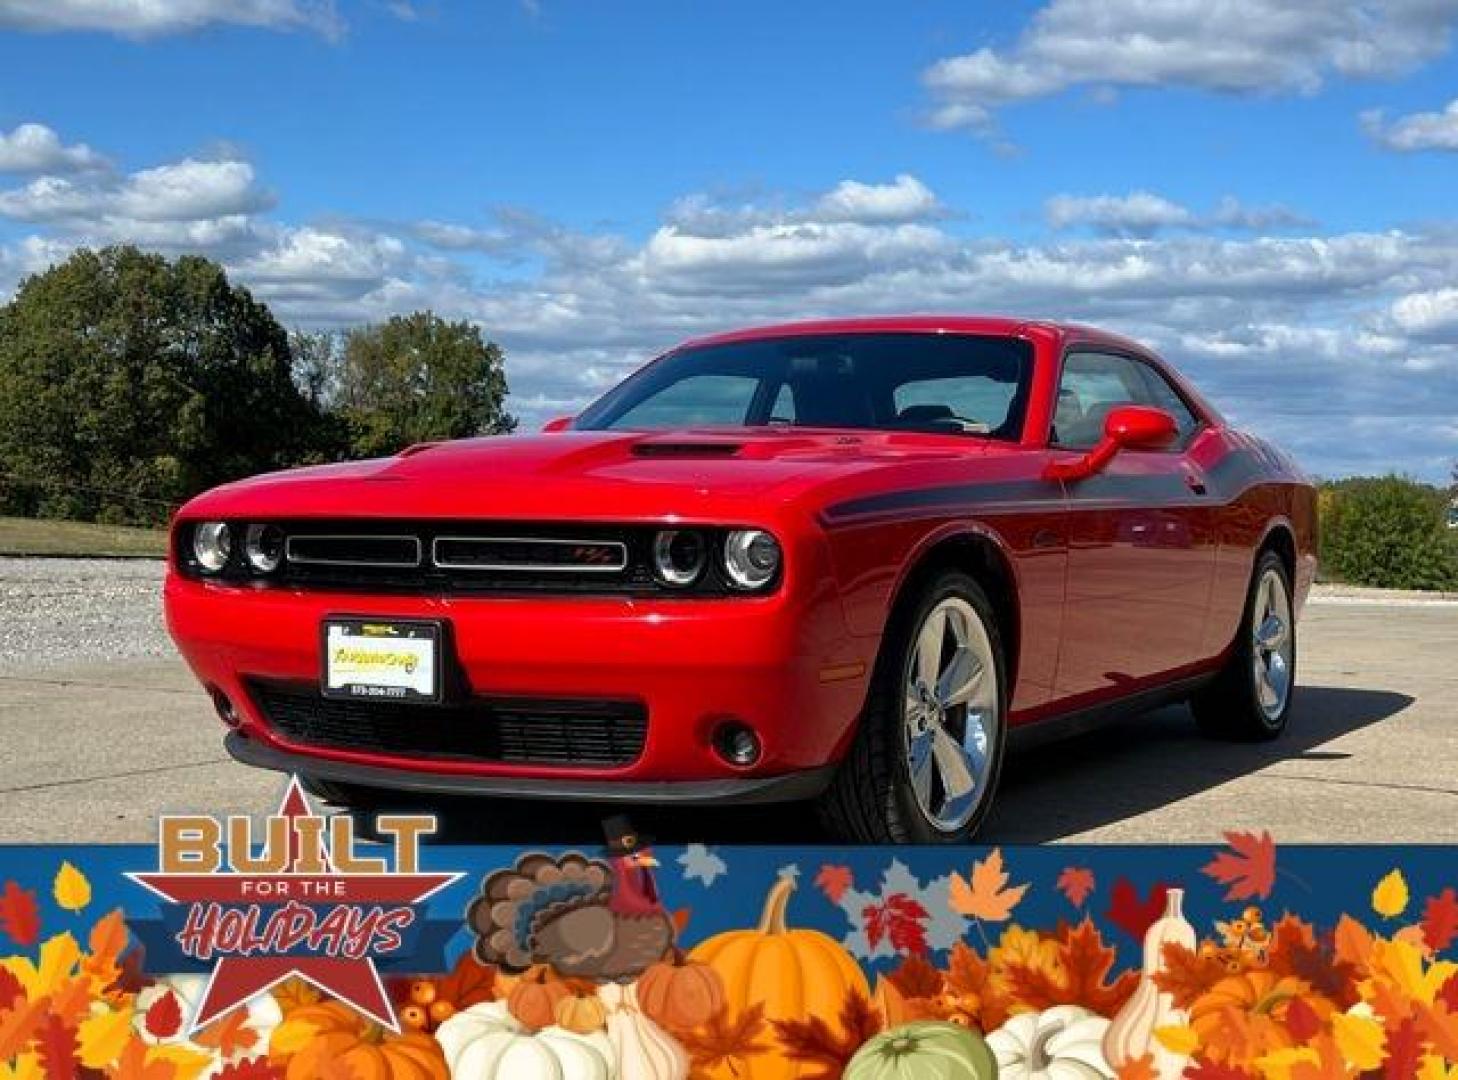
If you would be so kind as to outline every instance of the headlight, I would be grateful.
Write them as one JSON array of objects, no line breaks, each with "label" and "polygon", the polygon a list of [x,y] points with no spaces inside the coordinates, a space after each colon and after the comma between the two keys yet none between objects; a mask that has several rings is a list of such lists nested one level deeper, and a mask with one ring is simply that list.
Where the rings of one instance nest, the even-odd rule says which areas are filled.
[{"label": "headlight", "polygon": [[724,561],[726,574],[734,587],[746,590],[762,589],[773,580],[780,567],[782,556],[780,545],[771,534],[760,530],[736,530],[728,534],[724,548]]},{"label": "headlight", "polygon": [[707,559],[707,546],[701,533],[685,530],[670,530],[657,533],[654,539],[653,550],[654,575],[664,584],[675,587],[685,587],[693,584],[703,572]]},{"label": "headlight", "polygon": [[245,538],[245,555],[250,566],[259,573],[268,574],[276,570],[282,561],[285,537],[283,531],[275,525],[267,525],[254,524],[248,526]]},{"label": "headlight", "polygon": [[230,557],[232,549],[232,541],[230,529],[226,523],[216,522],[205,522],[196,526],[193,533],[192,542],[193,554],[200,568],[206,573],[218,573],[224,568]]}]

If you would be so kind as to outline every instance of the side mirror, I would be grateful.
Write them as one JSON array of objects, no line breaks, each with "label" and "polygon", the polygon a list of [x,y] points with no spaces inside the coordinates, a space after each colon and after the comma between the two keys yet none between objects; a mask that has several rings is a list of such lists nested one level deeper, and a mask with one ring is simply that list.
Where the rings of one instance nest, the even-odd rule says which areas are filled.
[{"label": "side mirror", "polygon": [[554,433],[563,431],[569,429],[574,419],[572,416],[561,416],[550,419],[544,423],[541,429],[542,433]]},{"label": "side mirror", "polygon": [[1124,405],[1112,409],[1106,417],[1102,441],[1082,457],[1069,461],[1052,461],[1045,472],[1045,478],[1051,480],[1078,481],[1093,475],[1105,468],[1120,450],[1157,450],[1167,448],[1178,437],[1178,424],[1171,414],[1159,408],[1137,405]]}]

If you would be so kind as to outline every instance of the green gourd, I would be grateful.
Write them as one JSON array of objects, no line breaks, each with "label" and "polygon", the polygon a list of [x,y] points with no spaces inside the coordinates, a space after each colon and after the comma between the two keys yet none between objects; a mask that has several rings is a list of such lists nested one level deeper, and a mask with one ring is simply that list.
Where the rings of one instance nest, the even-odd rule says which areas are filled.
[{"label": "green gourd", "polygon": [[939,1021],[919,1021],[902,1025],[877,1035],[862,1046],[848,1065],[843,1075],[844,1080],[904,1080],[909,1077],[925,1080],[995,1080],[998,1074],[994,1056],[981,1035],[955,1024]]}]

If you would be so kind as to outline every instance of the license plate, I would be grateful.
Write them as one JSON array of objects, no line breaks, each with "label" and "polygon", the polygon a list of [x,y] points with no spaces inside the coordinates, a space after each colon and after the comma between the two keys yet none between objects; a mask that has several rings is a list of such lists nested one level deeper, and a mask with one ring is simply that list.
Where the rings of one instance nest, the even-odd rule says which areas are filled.
[{"label": "license plate", "polygon": [[323,666],[322,691],[325,697],[383,701],[434,702],[441,701],[441,626],[432,622],[343,618],[326,620],[323,625]]}]

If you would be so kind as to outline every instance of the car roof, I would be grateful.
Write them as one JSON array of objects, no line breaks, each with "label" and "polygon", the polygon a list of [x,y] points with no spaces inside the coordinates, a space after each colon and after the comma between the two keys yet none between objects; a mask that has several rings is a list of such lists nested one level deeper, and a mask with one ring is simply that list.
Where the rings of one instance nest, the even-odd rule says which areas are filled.
[{"label": "car roof", "polygon": [[692,339],[682,346],[706,346],[775,338],[827,334],[916,333],[951,333],[1008,336],[1050,335],[1065,343],[1101,344],[1150,356],[1150,350],[1134,341],[1112,333],[1076,323],[993,315],[959,315],[910,314],[797,321],[739,329]]}]

